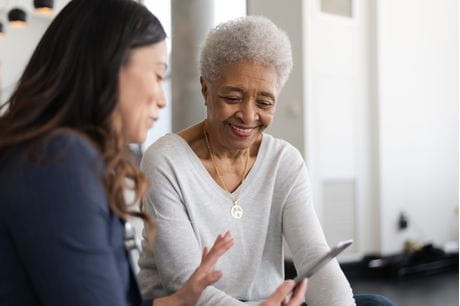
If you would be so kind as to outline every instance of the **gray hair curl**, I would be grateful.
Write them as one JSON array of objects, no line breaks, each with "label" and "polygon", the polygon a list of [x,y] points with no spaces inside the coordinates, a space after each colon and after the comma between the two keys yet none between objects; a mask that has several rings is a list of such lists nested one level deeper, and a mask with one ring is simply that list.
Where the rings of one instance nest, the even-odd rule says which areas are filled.
[{"label": "gray hair curl", "polygon": [[270,20],[265,17],[259,16],[246,16],[222,23],[209,32],[202,46],[200,58],[200,72],[202,77],[208,82],[212,82],[218,77],[219,69],[225,64],[242,60],[248,60],[272,66],[275,70],[277,74],[277,84],[279,90],[283,87],[290,74],[292,67],[292,56],[290,40],[285,32],[279,28]]}]

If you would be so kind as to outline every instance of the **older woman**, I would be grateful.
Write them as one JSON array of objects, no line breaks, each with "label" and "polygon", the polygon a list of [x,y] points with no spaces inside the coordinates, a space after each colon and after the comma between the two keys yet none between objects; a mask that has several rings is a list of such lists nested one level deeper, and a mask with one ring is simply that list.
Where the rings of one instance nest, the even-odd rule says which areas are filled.
[{"label": "older woman", "polygon": [[[140,260],[140,283],[143,294],[147,297],[165,296],[177,290],[187,279],[199,263],[203,246],[211,244],[217,233],[230,229],[236,242],[234,246],[218,263],[218,267],[224,271],[224,275],[216,284],[205,289],[197,304],[206,305],[239,305],[245,302],[256,304],[269,296],[284,279],[283,235],[292,251],[294,263],[299,273],[304,272],[313,261],[329,249],[313,207],[311,186],[307,169],[301,154],[292,145],[263,132],[273,121],[279,93],[288,77],[292,67],[291,47],[287,35],[266,18],[250,16],[222,24],[209,33],[201,52],[201,88],[207,110],[207,119],[176,134],[169,134],[161,138],[147,150],[141,166],[152,182],[144,207],[145,211],[155,218],[157,231],[153,254],[146,246]],[[352,290],[337,262],[333,261],[322,269],[309,281],[306,298],[308,305],[355,305]]]}]

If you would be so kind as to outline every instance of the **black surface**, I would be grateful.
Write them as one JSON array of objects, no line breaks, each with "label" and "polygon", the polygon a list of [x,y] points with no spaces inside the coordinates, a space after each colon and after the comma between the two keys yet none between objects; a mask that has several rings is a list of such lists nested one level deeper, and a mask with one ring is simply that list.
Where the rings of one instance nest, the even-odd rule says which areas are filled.
[{"label": "black surface", "polygon": [[[356,262],[342,263],[341,267],[348,279],[399,279],[431,275],[444,272],[458,271],[459,261],[459,257],[458,253],[452,254],[446,254],[442,251],[433,247],[430,244],[415,252],[399,254],[383,257],[372,255],[364,256],[361,261]],[[292,261],[285,261],[285,279],[295,278],[297,274]]]}]

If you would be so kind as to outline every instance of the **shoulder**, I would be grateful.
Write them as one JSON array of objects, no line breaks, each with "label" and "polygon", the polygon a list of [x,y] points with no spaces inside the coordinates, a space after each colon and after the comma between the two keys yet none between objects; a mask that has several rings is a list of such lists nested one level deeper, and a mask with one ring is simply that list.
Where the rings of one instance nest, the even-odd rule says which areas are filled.
[{"label": "shoulder", "polygon": [[34,168],[47,167],[68,162],[85,161],[93,161],[100,160],[101,156],[98,150],[87,137],[77,132],[66,129],[62,129],[40,137],[27,143],[19,145],[8,153],[5,160],[5,168],[22,166]]},{"label": "shoulder", "polygon": [[160,138],[147,148],[143,155],[141,162],[141,169],[148,172],[152,167],[160,167],[165,166],[168,164],[173,164],[182,163],[184,159],[188,156],[190,148],[187,148],[188,144],[177,134],[170,133]]},{"label": "shoulder", "polygon": [[[0,181],[8,187],[8,192],[3,195],[17,210],[21,207],[30,209],[30,199],[35,199],[36,203],[31,206],[38,205],[44,209],[49,209],[57,213],[58,209],[62,206],[70,211],[71,207],[79,208],[83,207],[89,207],[95,202],[105,203],[105,191],[102,180],[104,167],[101,156],[96,148],[86,137],[75,132],[59,131],[40,138],[16,151],[16,156],[8,162],[7,166],[0,171]],[[102,205],[95,205],[96,208]],[[64,203],[69,205],[60,205]]]},{"label": "shoulder", "polygon": [[103,165],[101,155],[95,145],[91,142],[89,138],[77,132],[66,130],[58,131],[41,138],[33,143],[28,149],[28,162],[33,164],[43,166],[47,168],[52,167],[62,167],[75,168],[83,170],[85,169],[78,168],[83,164],[87,164],[91,168],[100,170]]},{"label": "shoulder", "polygon": [[90,156],[95,157],[100,155],[95,145],[91,142],[89,138],[77,132],[71,131],[61,131],[63,132],[56,133],[50,136],[51,144],[63,145],[67,148],[71,149],[75,149]]},{"label": "shoulder", "polygon": [[281,139],[265,133],[263,141],[264,148],[264,152],[265,156],[278,159],[283,162],[293,163],[304,163],[303,157],[300,151],[295,147],[291,144],[285,140]]},{"label": "shoulder", "polygon": [[42,139],[42,143],[44,143],[44,147],[49,149],[51,153],[63,152],[70,153],[74,152],[80,154],[82,154],[86,157],[92,158],[96,158],[100,156],[100,155],[95,145],[91,142],[89,138],[77,132],[71,131],[59,131],[61,132],[56,132],[48,136],[44,139]]},{"label": "shoulder", "polygon": [[176,150],[178,146],[182,145],[181,144],[181,140],[179,135],[173,133],[169,133],[161,137],[148,147],[144,154],[145,155],[151,155],[168,153],[172,150]]},{"label": "shoulder", "polygon": [[299,150],[287,141],[277,138],[265,133],[261,149],[259,152],[261,159],[261,165],[259,166],[266,178],[276,178],[276,182],[283,186],[288,185],[292,185],[298,175],[307,171],[306,165],[303,157]]},{"label": "shoulder", "polygon": [[[103,166],[102,158],[95,145],[92,144],[88,138],[76,132],[68,130],[59,130],[43,136],[27,143],[19,145],[6,156],[5,163],[0,172],[0,177],[15,175],[14,177],[24,179],[33,177],[39,179],[41,175],[48,180],[52,178],[51,174],[58,176],[64,176],[70,172],[79,172],[101,170]],[[82,167],[85,163],[88,167]]]}]

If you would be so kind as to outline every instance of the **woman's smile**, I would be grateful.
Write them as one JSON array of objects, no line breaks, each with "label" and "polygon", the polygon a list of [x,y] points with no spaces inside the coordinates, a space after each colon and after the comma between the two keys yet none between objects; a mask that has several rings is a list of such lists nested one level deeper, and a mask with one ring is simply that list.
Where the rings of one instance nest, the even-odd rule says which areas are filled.
[{"label": "woman's smile", "polygon": [[239,137],[247,137],[251,136],[257,127],[248,128],[246,127],[238,126],[233,124],[229,124],[230,128],[230,129],[233,133],[235,135]]}]

